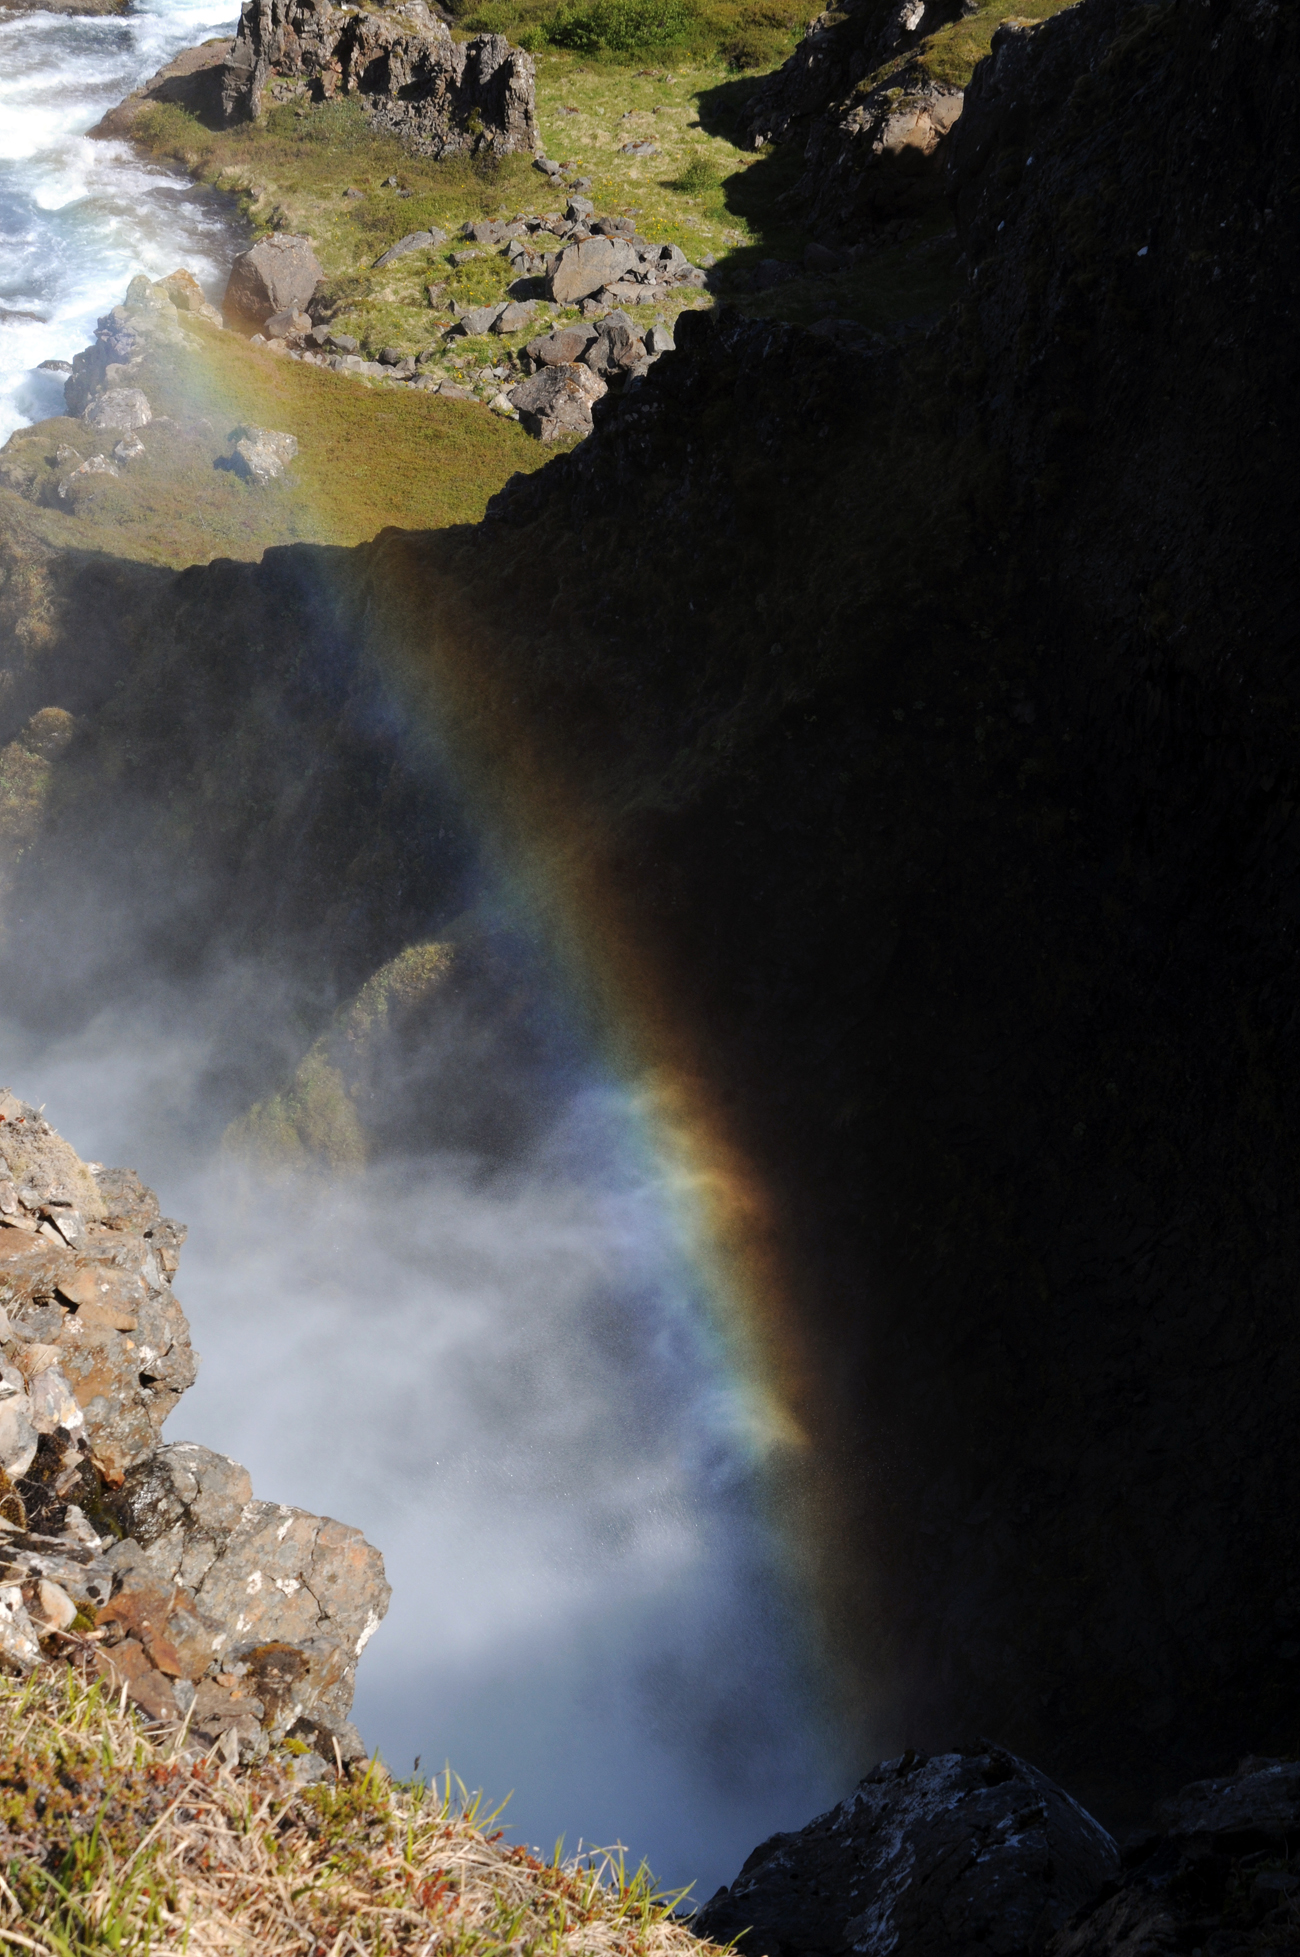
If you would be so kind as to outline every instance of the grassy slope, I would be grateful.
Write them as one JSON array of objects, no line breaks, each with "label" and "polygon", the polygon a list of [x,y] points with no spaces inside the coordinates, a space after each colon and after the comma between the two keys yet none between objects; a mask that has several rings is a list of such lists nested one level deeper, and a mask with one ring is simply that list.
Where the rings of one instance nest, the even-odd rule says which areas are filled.
[{"label": "grassy slope", "polygon": [[[74,504],[35,508],[0,490],[12,519],[50,543],[177,567],[218,557],[254,558],[271,545],[301,540],[353,545],[388,525],[431,530],[480,518],[487,499],[513,472],[538,468],[547,455],[516,426],[473,406],[394,388],[373,389],[247,346],[243,341],[195,322],[187,328],[191,348],[177,357],[151,360],[140,377],[156,414],[174,417],[176,430],[145,429],[146,458],[126,466],[120,478],[91,477]],[[286,483],[258,491],[214,464],[228,452],[230,430],[244,421],[291,431],[300,450]],[[52,463],[57,445],[67,443],[85,454],[112,444],[71,419],[56,419],[16,433],[4,451],[50,493],[64,471]]]},{"label": "grassy slope", "polygon": [[24,1682],[0,1678],[0,1829],[8,1877],[0,1886],[0,1940],[47,1957],[91,1957],[174,1950],[210,1957],[256,1949],[270,1957],[305,1957],[322,1950],[385,1953],[439,1949],[461,1956],[546,1949],[559,1957],[660,1957],[706,1949],[668,1916],[675,1899],[656,1897],[644,1871],[626,1875],[620,1852],[563,1865],[508,1844],[477,1798],[392,1781],[378,1764],[306,1789],[293,1785],[291,1742],[263,1766],[231,1769],[214,1759],[177,1758],[174,1732],[143,1726],[71,1666],[56,1662]]}]

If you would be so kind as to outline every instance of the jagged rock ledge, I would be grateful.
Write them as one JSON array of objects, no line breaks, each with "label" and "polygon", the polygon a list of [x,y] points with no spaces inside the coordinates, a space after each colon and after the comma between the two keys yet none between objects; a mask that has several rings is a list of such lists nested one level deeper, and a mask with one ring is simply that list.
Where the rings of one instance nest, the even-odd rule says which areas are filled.
[{"label": "jagged rock ledge", "polygon": [[245,1468],[199,1444],[158,1442],[163,1424],[198,1371],[187,1322],[171,1287],[185,1233],[132,1171],[84,1163],[36,1110],[4,1090],[0,1102],[0,1658],[18,1671],[69,1661],[96,1672],[152,1720],[181,1730],[191,1749],[219,1748],[230,1763],[257,1758],[286,1736],[308,1744],[292,1765],[298,1779],[318,1779],[365,1755],[348,1718],[359,1656],[384,1615],[390,1595],[380,1554],[355,1529],[299,1509],[256,1500]]},{"label": "jagged rock ledge", "polygon": [[776,1835],[754,1849],[732,1886],[721,1888],[691,1921],[697,1936],[728,1945],[735,1940],[748,1957],[1093,1957],[1188,1952],[1197,1957],[1242,1957],[1292,1951],[1300,1909],[1300,1870],[1292,1851],[1300,1826],[1300,1765],[1291,1761],[1247,1758],[1232,1775],[1190,1784],[1156,1806],[1149,1826],[1120,1846],[1062,1787],[1006,1749],[982,1740],[935,1758],[913,1751],[877,1766],[842,1803],[796,1832]]}]

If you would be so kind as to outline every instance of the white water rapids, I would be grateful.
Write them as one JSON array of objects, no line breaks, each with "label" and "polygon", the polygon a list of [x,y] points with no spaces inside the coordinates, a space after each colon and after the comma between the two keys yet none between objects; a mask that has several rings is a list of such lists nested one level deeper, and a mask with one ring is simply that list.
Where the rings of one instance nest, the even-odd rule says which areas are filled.
[{"label": "white water rapids", "polygon": [[128,16],[84,19],[44,13],[8,15],[0,7],[0,443],[22,424],[62,412],[63,375],[38,371],[43,359],[70,359],[92,339],[96,319],[123,298],[129,279],[140,270],[155,278],[186,265],[219,297],[233,244],[221,203],[179,177],[141,163],[124,142],[90,141],[85,133],[106,112],[183,48],[233,28],[229,0],[141,0]]}]

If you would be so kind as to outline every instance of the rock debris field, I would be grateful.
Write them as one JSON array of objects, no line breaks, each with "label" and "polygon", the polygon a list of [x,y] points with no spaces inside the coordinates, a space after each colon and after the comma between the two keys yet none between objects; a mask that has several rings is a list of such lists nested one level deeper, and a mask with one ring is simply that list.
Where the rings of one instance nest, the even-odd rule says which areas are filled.
[{"label": "rock debris field", "polygon": [[171,1286],[185,1236],[132,1171],[83,1162],[35,1109],[3,1090],[0,1103],[0,1660],[22,1672],[71,1659],[90,1667],[159,1726],[199,1753],[216,1749],[231,1763],[261,1758],[277,1741],[294,1738],[292,1772],[308,1781],[335,1774],[365,1752],[348,1715],[357,1661],[390,1600],[381,1557],[355,1529],[302,1510],[256,1500],[245,1468],[199,1444],[158,1444],[163,1423],[197,1373],[187,1321]]},{"label": "rock debris field", "polygon": [[[250,333],[251,342],[339,373],[429,390],[463,401],[485,397],[495,412],[519,416],[528,432],[545,441],[591,430],[591,404],[609,390],[633,384],[674,342],[666,321],[641,323],[635,316],[705,285],[707,274],[673,244],[655,244],[638,234],[630,218],[598,217],[590,201],[573,196],[564,212],[468,223],[462,231],[466,249],[451,254],[453,266],[493,249],[508,259],[514,276],[506,298],[478,307],[450,302],[437,341],[417,356],[387,347],[368,359],[354,337],[332,330],[324,273],[307,238],[277,234],[250,248],[233,265],[222,309],[226,323]],[[583,322],[540,335],[478,368],[479,389],[426,370],[468,340],[519,335],[535,323],[548,324],[550,307],[578,308]],[[381,253],[375,269],[449,242],[444,232],[411,232]],[[441,289],[429,286],[430,304],[437,306]]]}]

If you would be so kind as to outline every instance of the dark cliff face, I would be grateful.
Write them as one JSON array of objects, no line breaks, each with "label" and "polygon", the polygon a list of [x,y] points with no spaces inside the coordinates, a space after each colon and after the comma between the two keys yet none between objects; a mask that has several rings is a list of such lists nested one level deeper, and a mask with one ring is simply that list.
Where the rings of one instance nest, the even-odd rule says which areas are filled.
[{"label": "dark cliff face", "polygon": [[152,874],[169,835],[218,873],[233,931],[266,931],[345,985],[453,901],[432,838],[449,819],[395,761],[392,702],[431,686],[451,750],[472,760],[479,812],[506,849],[527,847],[510,782],[519,754],[579,805],[609,874],[706,1038],[715,1091],[780,1195],[819,1381],[808,1410],[835,1487],[821,1526],[821,1592],[864,1722],[863,1753],[989,1731],[1114,1816],[1132,1799],[1235,1756],[1294,1745],[1300,1594],[1293,1558],[1297,1133],[1295,507],[1295,16],[1257,0],[1149,6],[1087,1],[1029,34],[1006,29],[972,89],[954,147],[952,191],[972,276],[966,302],[926,338],[847,359],[830,340],[736,318],[700,319],[579,451],[511,489],[479,532],[381,540],[353,556],[274,552],[260,569],[215,565],[116,599],[96,680],[77,651],[75,593],[51,600],[44,677],[75,669],[91,731],[60,762],[64,812],[23,860],[23,877],[53,876],[142,741],[162,770],[135,769],[137,874]]}]

